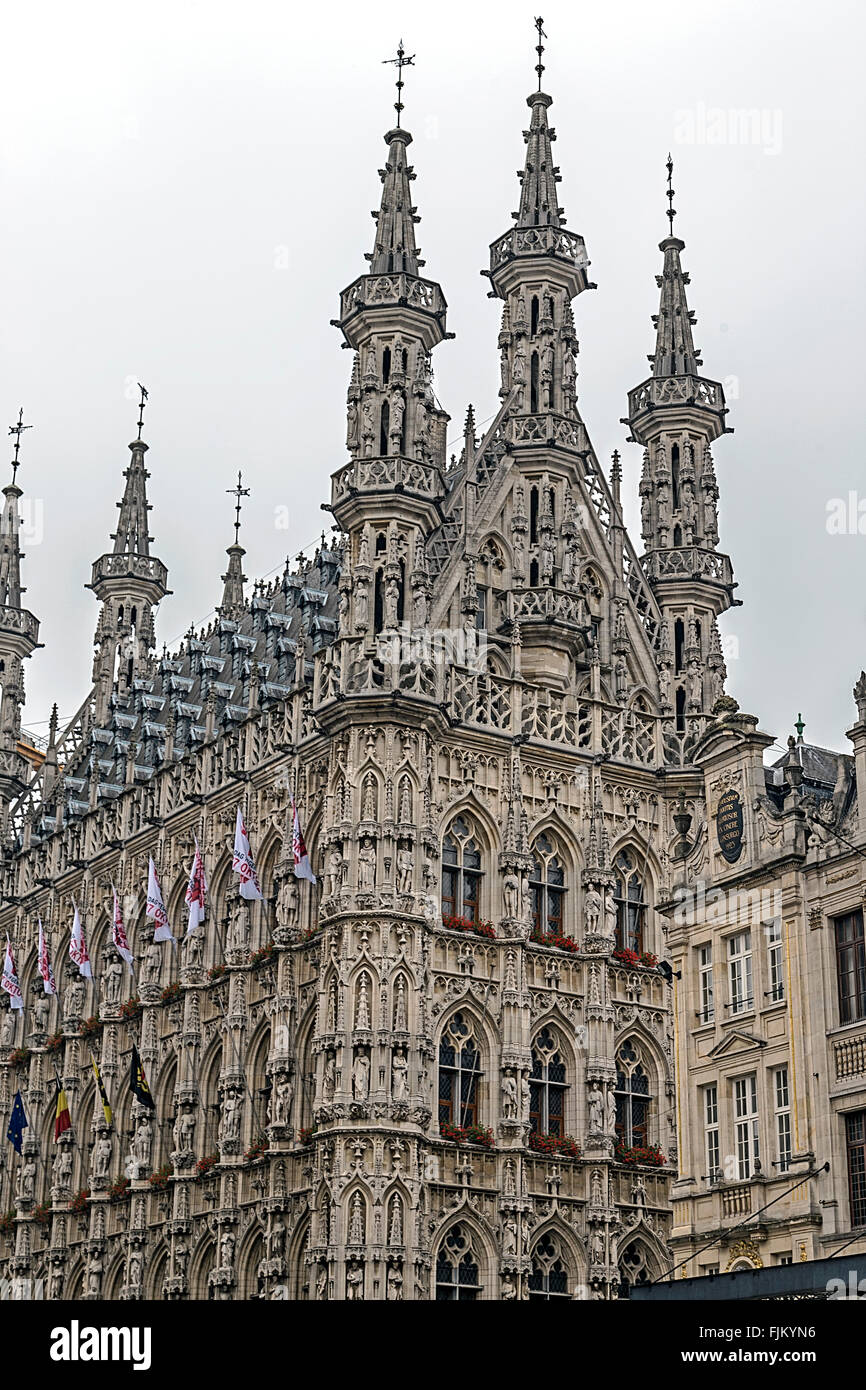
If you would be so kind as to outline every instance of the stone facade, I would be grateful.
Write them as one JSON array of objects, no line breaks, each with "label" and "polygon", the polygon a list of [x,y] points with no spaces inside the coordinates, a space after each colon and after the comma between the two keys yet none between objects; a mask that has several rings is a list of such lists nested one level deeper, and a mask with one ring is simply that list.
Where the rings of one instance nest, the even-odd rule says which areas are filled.
[{"label": "stone facade", "polygon": [[[65,731],[53,720],[44,764],[35,776],[19,752],[22,661],[37,647],[38,623],[20,605],[16,486],[5,489],[0,620],[0,793],[3,805],[2,930],[12,939],[27,1010],[0,1018],[0,1111],[20,1088],[29,1120],[19,1160],[9,1148],[1,1179],[0,1271],[21,1297],[39,1280],[48,1298],[498,1299],[619,1297],[628,1282],[660,1277],[721,1218],[702,1215],[701,1202],[748,1201],[744,1182],[703,1192],[694,1095],[752,1042],[717,1018],[711,1035],[692,1026],[694,927],[677,919],[677,887],[720,872],[712,822],[721,787],[742,787],[748,852],[730,874],[781,879],[786,942],[801,941],[796,996],[767,1010],[766,1041],[778,1066],[789,1028],[801,1052],[797,1156],[838,1145],[808,1081],[806,1019],[833,1063],[835,1118],[857,1098],[863,1040],[824,1018],[834,913],[860,892],[858,870],[833,897],[830,843],[808,847],[810,816],[831,813],[762,767],[763,738],[727,697],[718,617],[734,602],[731,562],[720,550],[713,445],[726,431],[723,387],[699,374],[677,237],[665,238],[652,375],[628,395],[630,441],[643,446],[641,558],[622,524],[620,457],[603,472],[578,411],[574,301],[590,284],[584,239],[564,227],[545,93],[533,92],[515,224],[490,246],[489,293],[502,301],[500,407],[481,437],[469,407],[459,457],[447,457],[447,416],[433,390],[433,353],[448,337],[443,289],[420,272],[406,130],[390,130],[369,268],[342,293],[337,325],[351,353],[345,461],[332,475],[333,538],[275,582],[244,591],[243,547],[231,544],[218,619],[159,658],[152,609],[167,592],[168,570],[151,552],[142,428],[132,445],[113,549],[94,564],[91,587],[100,603],[92,690]],[[152,855],[178,936],[195,840],[204,852],[209,888],[206,924],[177,950],[154,941],[143,892]],[[232,831],[239,802],[252,838],[265,899],[245,904],[231,870]],[[861,708],[856,757],[834,825],[863,841],[866,726]],[[841,1186],[828,1217],[805,1186],[790,1211],[810,1249],[846,1224]],[[318,884],[294,877],[291,795],[300,807]],[[93,985],[67,956],[75,904],[89,939]],[[131,977],[110,939],[115,887],[137,961]],[[45,996],[35,954],[40,919],[49,939],[60,995]],[[132,1097],[127,1077],[135,1044],[157,1105],[153,1113]],[[68,1095],[74,1130],[53,1143],[56,1078]],[[90,1057],[98,1062],[115,1114],[108,1128]]]}]

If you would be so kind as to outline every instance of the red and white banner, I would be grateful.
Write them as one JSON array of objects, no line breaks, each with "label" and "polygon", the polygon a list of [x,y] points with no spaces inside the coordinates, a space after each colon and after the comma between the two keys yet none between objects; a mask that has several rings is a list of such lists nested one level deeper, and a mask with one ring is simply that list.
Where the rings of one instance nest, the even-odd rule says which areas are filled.
[{"label": "red and white banner", "polygon": [[0,985],[10,996],[10,1005],[12,1009],[23,1010],[24,1006],[23,998],[15,967],[14,957],[10,941],[7,935],[6,942],[6,948]]},{"label": "red and white banner", "polygon": [[123,921],[117,893],[113,887],[113,913],[112,940],[118,952],[128,965],[130,974],[133,974],[133,954],[130,949]]},{"label": "red and white banner", "polygon": [[240,896],[248,900],[261,900],[263,896],[253,858],[249,839],[240,806],[237,812],[232,870],[238,873],[240,879],[239,890]]},{"label": "red and white banner", "polygon": [[43,981],[44,992],[50,995],[57,995],[56,984],[50,960],[47,942],[42,922],[38,918],[38,968]]},{"label": "red and white banner", "polygon": [[195,843],[195,853],[185,897],[189,912],[187,932],[187,936],[194,932],[204,919],[207,888],[204,867],[204,863],[198,843],[196,838]]},{"label": "red and white banner", "polygon": [[155,927],[153,940],[157,943],[167,939],[176,943],[170,927],[153,858],[149,857],[146,915],[154,919]]},{"label": "red and white banner", "polygon": [[74,917],[69,949],[69,955],[73,962],[78,965],[81,976],[92,980],[92,971],[85,937],[78,907],[73,898]]},{"label": "red and white banner", "polygon": [[312,869],[301,827],[298,809],[292,796],[293,820],[292,842],[294,865],[294,873],[297,878],[305,878],[313,884],[317,882],[315,874]]}]

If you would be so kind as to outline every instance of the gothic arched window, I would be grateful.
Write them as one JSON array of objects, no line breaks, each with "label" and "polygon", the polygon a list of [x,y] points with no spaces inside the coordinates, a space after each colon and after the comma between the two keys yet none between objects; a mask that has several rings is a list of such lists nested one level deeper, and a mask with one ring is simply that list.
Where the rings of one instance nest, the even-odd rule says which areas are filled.
[{"label": "gothic arched window", "polygon": [[444,838],[442,857],[442,915],[444,920],[450,917],[459,917],[477,921],[479,913],[479,894],[481,875],[481,855],[470,825],[464,817],[457,817]]},{"label": "gothic arched window", "polygon": [[632,1241],[623,1251],[618,1263],[618,1267],[620,1279],[620,1297],[628,1297],[627,1292],[630,1287],[637,1285],[646,1285],[653,1281],[654,1275],[649,1263],[648,1251],[643,1243],[639,1241]]},{"label": "gothic arched window", "polygon": [[461,1128],[476,1124],[478,1119],[478,1081],[481,1074],[481,1056],[468,1019],[459,1011],[448,1022],[441,1038],[439,1050],[438,1114],[440,1125],[448,1124]]},{"label": "gothic arched window", "polygon": [[562,1297],[570,1298],[566,1265],[558,1237],[551,1232],[546,1232],[538,1241],[532,1253],[532,1267],[529,1279],[529,1298],[543,1300]]},{"label": "gothic arched window", "polygon": [[642,884],[636,856],[631,850],[623,850],[616,857],[614,865],[616,876],[616,890],[614,896],[617,911],[616,940],[617,948],[641,952],[643,948],[645,917],[645,905]]},{"label": "gothic arched window", "polygon": [[481,1292],[478,1261],[470,1234],[466,1226],[459,1223],[451,1227],[441,1243],[436,1264],[436,1301],[477,1301]]},{"label": "gothic arched window", "polygon": [[542,834],[538,838],[533,848],[533,865],[530,881],[534,927],[538,933],[545,935],[563,935],[563,911],[565,891],[565,877],[563,867],[556,853],[555,846],[547,836]]},{"label": "gothic arched window", "polygon": [[530,1074],[530,1132],[537,1134],[550,1134],[562,1137],[565,1131],[564,1126],[565,1093],[567,1088],[566,1068],[555,1037],[547,1027],[537,1035],[532,1047],[532,1066]]},{"label": "gothic arched window", "polygon": [[616,1057],[616,1139],[625,1149],[648,1145],[648,1128],[651,1099],[649,1078],[640,1054],[632,1041],[628,1040],[620,1048]]}]

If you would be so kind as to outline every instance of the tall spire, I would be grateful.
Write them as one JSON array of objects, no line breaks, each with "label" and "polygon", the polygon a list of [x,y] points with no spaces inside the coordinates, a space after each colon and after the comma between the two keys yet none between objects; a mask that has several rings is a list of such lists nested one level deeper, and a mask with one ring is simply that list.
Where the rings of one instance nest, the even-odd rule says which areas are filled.
[{"label": "tall spire", "polygon": [[534,21],[538,34],[536,71],[538,75],[538,88],[526,100],[532,111],[529,131],[524,132],[526,147],[524,170],[517,173],[521,183],[520,207],[515,219],[518,228],[542,226],[558,227],[565,225],[563,210],[558,205],[556,186],[561,177],[558,168],[554,165],[551,145],[557,134],[548,126],[547,111],[553,99],[542,91],[541,80],[544,69],[542,58],[544,47],[541,41],[544,36],[543,21],[540,17]]},{"label": "tall spire", "polygon": [[139,384],[140,396],[136,437],[129,445],[132,460],[124,471],[125,485],[121,501],[117,504],[119,513],[117,529],[111,536],[114,548],[94,562],[89,586],[102,604],[95,640],[94,682],[96,687],[96,717],[98,725],[105,721],[114,686],[123,700],[129,692],[134,679],[143,675],[155,643],[153,608],[168,594],[166,566],[150,552],[151,538],[148,527],[147,482],[150,476],[143,459],[148,448],[142,437],[144,410],[149,393]]},{"label": "tall spire", "polygon": [[236,498],[235,509],[234,542],[226,549],[229,561],[226,573],[222,577],[224,588],[223,598],[219,609],[220,617],[237,621],[244,606],[244,585],[246,578],[242,570],[242,559],[246,552],[239,542],[239,535],[241,520],[241,498],[249,495],[251,489],[242,487],[242,474],[239,469],[237,485],[225,491]]},{"label": "tall spire", "polygon": [[21,522],[18,504],[23,492],[16,482],[20,459],[21,435],[31,426],[23,424],[23,408],[16,423],[9,427],[9,434],[16,438],[12,466],[12,480],[3,490],[4,502],[0,532],[0,800],[4,815],[8,804],[27,782],[31,769],[18,750],[21,727],[21,712],[24,702],[23,662],[38,646],[39,623],[35,616],[21,606],[21,597],[25,591],[21,584],[19,534]]},{"label": "tall spire", "polygon": [[0,528],[0,605],[18,609],[23,591],[20,581],[20,561],[22,557],[19,547],[19,532],[21,521],[17,503],[23,494],[16,481],[20,461],[19,457],[22,433],[33,426],[23,424],[23,408],[21,408],[17,422],[9,427],[9,434],[16,437],[12,465],[12,481],[2,490],[5,500]]},{"label": "tall spire", "polygon": [[[432,350],[446,338],[446,302],[439,284],[420,275],[422,262],[413,230],[419,219],[409,188],[415,176],[406,154],[412,137],[402,126],[404,71],[412,62],[401,42],[393,63],[397,70],[397,125],[385,134],[389,158],[380,173],[382,191],[373,251],[366,256],[370,267],[341,292],[340,318],[333,320],[354,354],[347,398],[347,448],[351,457],[332,477],[331,513],[347,535],[348,566],[352,574],[352,597],[345,602],[341,633],[370,636],[402,620],[410,601],[403,556],[411,556],[441,520],[439,503],[445,492],[444,479],[448,417],[433,393]],[[371,537],[388,536],[387,548],[370,551]]]},{"label": "tall spire", "polygon": [[673,162],[669,153],[666,163],[669,234],[659,245],[664,257],[662,274],[655,278],[660,291],[659,312],[653,319],[657,335],[651,377],[629,392],[630,441],[644,445],[644,465],[640,484],[642,533],[647,550],[642,563],[662,610],[664,631],[675,634],[675,659],[671,670],[670,651],[658,652],[663,711],[675,714],[677,733],[686,733],[688,717],[704,717],[723,691],[724,665],[714,620],[735,602],[731,559],[718,550],[718,491],[710,446],[721,434],[730,432],[724,422],[727,412],[722,385],[698,374],[703,362],[693,342],[694,319],[685,295],[690,278],[680,265],[684,242],[672,234],[674,216]]},{"label": "tall spire", "polygon": [[671,232],[659,245],[665,257],[662,274],[656,277],[661,293],[659,313],[654,319],[656,327],[656,352],[651,358],[654,376],[696,375],[702,362],[694,347],[692,329],[696,321],[687,304],[686,287],[690,282],[688,274],[682,270],[680,258],[685,243],[673,235],[673,219],[677,215],[673,205],[674,191],[672,185],[673,162],[669,153],[666,166],[668,173],[667,197],[669,205],[667,215]]}]

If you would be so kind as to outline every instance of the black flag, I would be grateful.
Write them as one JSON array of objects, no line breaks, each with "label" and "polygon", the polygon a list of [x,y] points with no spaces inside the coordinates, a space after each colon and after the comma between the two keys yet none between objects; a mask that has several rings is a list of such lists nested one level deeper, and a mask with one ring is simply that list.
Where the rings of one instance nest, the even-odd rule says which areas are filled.
[{"label": "black flag", "polygon": [[138,1050],[133,1043],[131,1059],[130,1085],[133,1093],[140,1103],[151,1109],[155,1109],[155,1103],[146,1080]]}]

